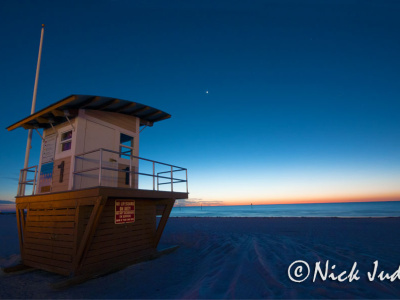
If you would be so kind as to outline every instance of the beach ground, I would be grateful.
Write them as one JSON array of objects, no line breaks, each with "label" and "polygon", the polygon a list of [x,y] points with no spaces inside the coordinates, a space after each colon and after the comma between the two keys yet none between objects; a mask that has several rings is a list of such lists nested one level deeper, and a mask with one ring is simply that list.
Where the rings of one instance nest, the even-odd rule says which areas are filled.
[{"label": "beach ground", "polygon": [[[161,241],[163,246],[180,245],[177,251],[154,260],[131,266],[121,271],[62,290],[53,290],[49,284],[63,280],[62,276],[39,270],[23,274],[13,275],[0,274],[0,298],[137,298],[157,299],[164,298],[200,298],[204,299],[223,298],[286,298],[400,298],[400,275],[392,282],[388,279],[382,281],[377,277],[379,272],[383,270],[393,276],[400,265],[400,218],[170,218]],[[18,236],[16,226],[15,215],[0,215],[0,266],[4,267],[17,263],[19,259]],[[321,261],[321,270],[324,270],[329,259],[329,273],[336,276],[345,271],[342,279],[348,275],[355,263],[358,277],[351,282],[347,279],[342,282],[328,278],[324,281],[319,275],[313,283],[313,277],[316,263]],[[310,265],[310,275],[305,281],[298,283],[289,280],[288,269],[292,262],[302,260]],[[378,261],[378,272],[371,282],[366,273],[374,271],[374,261]],[[295,279],[295,268],[290,275]]]}]

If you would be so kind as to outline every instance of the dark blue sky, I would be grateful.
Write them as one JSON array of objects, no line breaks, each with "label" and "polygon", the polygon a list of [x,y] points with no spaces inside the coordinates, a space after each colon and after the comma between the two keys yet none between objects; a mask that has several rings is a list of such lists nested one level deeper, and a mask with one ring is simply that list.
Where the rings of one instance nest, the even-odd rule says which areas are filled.
[{"label": "dark blue sky", "polygon": [[[400,1],[321,1],[63,1],[1,1],[0,6],[0,64],[0,97],[3,115],[0,121],[4,128],[29,114],[32,96],[41,24],[46,23],[37,105],[38,110],[70,94],[91,94],[115,97],[141,102],[169,112],[172,118],[144,131],[141,137],[141,156],[189,168],[189,186],[192,198],[214,201],[262,203],[317,199],[384,198],[400,195],[400,57]],[[20,129],[9,133],[4,129],[0,134],[2,140],[0,180],[0,198],[11,199],[16,192],[16,179],[22,167],[27,133]],[[36,135],[30,165],[37,164],[40,142]]]}]

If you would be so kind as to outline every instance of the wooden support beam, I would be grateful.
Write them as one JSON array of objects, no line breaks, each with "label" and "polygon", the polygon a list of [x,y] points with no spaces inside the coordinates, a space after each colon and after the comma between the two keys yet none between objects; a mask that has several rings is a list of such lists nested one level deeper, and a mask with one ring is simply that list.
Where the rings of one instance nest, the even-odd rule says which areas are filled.
[{"label": "wooden support beam", "polygon": [[27,209],[29,205],[29,203],[19,203],[18,206],[20,209]]},{"label": "wooden support beam", "polygon": [[99,196],[97,202],[94,207],[85,230],[76,255],[75,254],[75,259],[73,263],[73,271],[74,275],[78,274],[83,264],[86,255],[90,248],[91,243],[99,221],[102,212],[105,205],[107,201],[107,197]]},{"label": "wooden support beam", "polygon": [[78,115],[79,113],[79,109],[67,109],[69,110],[64,110],[64,115],[70,117],[74,117]]},{"label": "wooden support beam", "polygon": [[156,119],[152,121],[155,122],[156,122],[170,118],[171,118],[171,115],[166,115],[166,116],[159,118]]},{"label": "wooden support beam", "polygon": [[47,123],[52,123],[49,121],[51,120],[43,117],[36,117],[35,119],[37,122],[42,124]]},{"label": "wooden support beam", "polygon": [[46,114],[46,113],[50,112],[60,106],[67,104],[72,101],[76,99],[76,96],[70,96],[58,102],[54,105],[45,109],[39,111],[25,119],[18,122],[6,128],[9,131],[13,130],[37,118],[37,116]]},{"label": "wooden support beam", "polygon": [[151,113],[141,116],[141,118],[150,118],[157,115],[162,113],[162,111],[159,111],[158,109],[158,111]]},{"label": "wooden support beam", "polygon": [[33,129],[36,127],[30,124],[24,124],[21,126],[25,129]]},{"label": "wooden support beam", "polygon": [[[167,202],[163,213],[157,229],[156,232],[154,242],[154,247],[157,247],[165,227],[174,204],[175,200],[176,199],[169,199]],[[165,201],[161,202],[164,203],[165,203]]]},{"label": "wooden support beam", "polygon": [[23,264],[18,264],[13,266],[7,267],[6,267],[2,269],[4,273],[9,274],[15,275],[20,274],[22,274],[28,272],[36,270],[33,267],[27,266]]},{"label": "wooden support beam", "polygon": [[79,109],[76,109],[60,110],[57,109],[50,112],[56,117],[63,117],[67,116],[70,117],[74,117],[78,115],[79,111]]},{"label": "wooden support beam", "polygon": [[[20,214],[22,229],[22,233],[25,232],[26,225],[27,213],[25,213],[25,209],[21,209],[21,216]],[[29,211],[29,207],[30,205],[28,202],[27,212]]]},{"label": "wooden support beam", "polygon": [[148,121],[141,119],[140,120],[140,125],[145,125],[151,127],[153,126],[153,122]]},{"label": "wooden support beam", "polygon": [[65,113],[64,115],[64,111],[59,110],[55,109],[57,110],[52,110],[51,113],[56,117],[64,117]]},{"label": "wooden support beam", "polygon": [[150,108],[149,106],[145,106],[141,108],[134,111],[129,114],[135,116],[137,115],[135,114],[137,114],[150,109]]},{"label": "wooden support beam", "polygon": [[18,229],[19,243],[20,249],[21,259],[23,259],[23,232],[21,218],[21,210],[23,214],[23,209],[20,209],[17,205],[16,209],[17,225]]},{"label": "wooden support beam", "polygon": [[95,97],[91,97],[80,104],[80,108],[84,108],[100,100],[100,97],[98,96],[93,96]]},{"label": "wooden support beam", "polygon": [[96,107],[96,110],[102,110],[112,105],[119,103],[121,101],[118,99],[113,99],[106,102],[106,103],[100,106]]},{"label": "wooden support beam", "polygon": [[55,200],[66,200],[71,203],[70,206],[75,206],[75,199],[78,201],[79,205],[95,205],[98,196],[103,195],[107,197],[133,198],[154,199],[168,199],[172,198],[177,199],[188,199],[188,193],[180,192],[158,191],[126,188],[106,187],[96,187],[88,189],[68,191],[46,194],[41,194],[26,196],[16,196],[16,202],[18,205],[22,205],[30,203],[37,208],[40,206],[54,208],[61,207],[60,201]]},{"label": "wooden support beam", "polygon": [[73,247],[74,247],[73,252],[75,255],[78,251],[78,247],[79,245],[78,243],[81,237],[79,236],[80,228],[79,216],[80,216],[81,205],[80,205],[77,203],[76,205],[74,219],[75,228],[74,229],[74,238]]},{"label": "wooden support beam", "polygon": [[129,103],[113,111],[116,112],[117,112],[117,113],[122,111],[136,106],[137,104],[133,102],[134,103]]},{"label": "wooden support beam", "polygon": [[23,203],[30,203],[36,205],[42,204],[47,205],[52,208],[54,207],[58,207],[59,200],[64,200],[71,201],[73,204],[77,200],[80,205],[93,205],[97,202],[97,198],[100,194],[99,188],[95,188],[89,189],[83,191],[79,190],[68,191],[46,194],[39,194],[27,196],[16,196],[16,202],[19,206]]}]

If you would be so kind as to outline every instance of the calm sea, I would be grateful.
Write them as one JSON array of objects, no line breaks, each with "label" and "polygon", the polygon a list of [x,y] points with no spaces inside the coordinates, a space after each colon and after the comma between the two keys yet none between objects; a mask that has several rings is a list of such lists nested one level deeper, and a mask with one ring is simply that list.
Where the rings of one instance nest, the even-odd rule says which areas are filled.
[{"label": "calm sea", "polygon": [[[334,203],[312,204],[295,204],[275,205],[231,206],[212,206],[174,207],[171,213],[171,217],[400,217],[400,201],[392,202],[376,202],[354,203]],[[2,204],[0,207],[0,213],[15,213],[15,205]]]},{"label": "calm sea", "polygon": [[376,202],[354,203],[334,203],[312,204],[295,204],[275,205],[231,206],[218,206],[174,207],[171,213],[171,217],[400,217],[400,201],[393,202]]}]

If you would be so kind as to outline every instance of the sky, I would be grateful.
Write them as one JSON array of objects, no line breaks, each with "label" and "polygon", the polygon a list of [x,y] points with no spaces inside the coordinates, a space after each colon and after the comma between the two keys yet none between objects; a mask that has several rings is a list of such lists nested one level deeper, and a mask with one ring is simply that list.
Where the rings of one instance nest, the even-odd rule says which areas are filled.
[{"label": "sky", "polygon": [[[0,2],[0,98],[1,104],[0,199],[12,200],[16,194],[19,170],[23,168],[27,131],[20,129],[8,132],[6,127],[30,114],[40,36],[41,24],[45,23],[45,29],[36,110],[43,108],[71,94],[84,94],[114,97],[143,103],[170,113],[172,118],[145,129],[140,136],[140,156],[188,168],[190,203],[219,204],[262,204],[316,202],[400,200],[400,37],[400,1],[330,1],[320,0],[296,1],[285,0],[267,1],[130,1],[126,0],[39,1],[6,0]],[[35,133],[29,165],[37,165],[40,151],[40,138]]]}]

